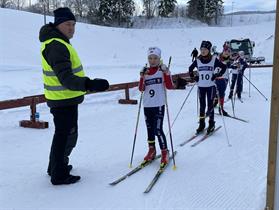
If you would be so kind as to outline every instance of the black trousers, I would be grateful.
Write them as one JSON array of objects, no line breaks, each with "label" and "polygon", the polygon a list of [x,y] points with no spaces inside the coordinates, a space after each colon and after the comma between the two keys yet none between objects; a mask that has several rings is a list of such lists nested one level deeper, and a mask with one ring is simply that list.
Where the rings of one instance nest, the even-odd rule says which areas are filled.
[{"label": "black trousers", "polygon": [[200,117],[203,118],[205,117],[206,101],[207,98],[207,115],[209,116],[209,120],[215,121],[214,120],[214,110],[213,103],[216,93],[216,87],[214,86],[210,86],[212,87],[199,87],[199,92],[200,110]]},{"label": "black trousers", "polygon": [[50,171],[51,178],[55,180],[56,179],[62,179],[70,174],[67,169],[67,166],[69,162],[69,157],[73,149],[76,145],[78,136],[78,105],[73,106],[59,107],[55,108],[51,108],[50,111],[52,113],[55,127],[55,132],[53,138],[49,159],[49,166],[48,170]]},{"label": "black trousers", "polygon": [[163,131],[163,124],[164,116],[165,106],[160,106],[162,107],[145,107],[144,110],[145,120],[147,128],[148,137],[148,141],[150,146],[155,146],[155,136],[157,136],[161,150],[163,149],[167,149],[167,144],[166,137]]},{"label": "black trousers", "polygon": [[217,79],[216,81],[215,79],[216,86],[218,90],[219,96],[220,98],[224,98],[225,96],[225,92],[227,87],[228,81],[227,79]]},{"label": "black trousers", "polygon": [[232,96],[234,89],[236,83],[236,93],[239,95],[241,95],[243,88],[243,74],[241,73],[237,74],[232,74],[231,86],[230,88],[231,94]]}]

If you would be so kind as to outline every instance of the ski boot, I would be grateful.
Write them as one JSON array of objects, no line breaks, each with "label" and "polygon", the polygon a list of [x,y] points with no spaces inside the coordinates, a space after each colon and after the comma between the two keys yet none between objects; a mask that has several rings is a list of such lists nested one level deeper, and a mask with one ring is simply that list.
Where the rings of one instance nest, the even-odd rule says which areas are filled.
[{"label": "ski boot", "polygon": [[59,179],[54,179],[52,176],[51,181],[51,183],[54,185],[64,185],[73,184],[79,181],[81,178],[80,176],[76,176],[69,174],[69,175],[63,178]]},{"label": "ski boot", "polygon": [[241,93],[237,93],[237,96],[240,101],[241,99]]},{"label": "ski boot", "polygon": [[213,120],[209,120],[209,125],[207,129],[207,135],[208,135],[214,131],[215,129],[215,121]]},{"label": "ski boot", "polygon": [[161,162],[160,167],[163,168],[168,164],[169,160],[169,153],[167,149],[163,149],[162,151],[161,149]]},{"label": "ski boot", "polygon": [[205,126],[205,119],[204,118],[200,118],[199,122],[199,126],[196,130],[196,134],[199,134],[204,130]]},{"label": "ski boot", "polygon": [[143,163],[149,162],[155,159],[156,155],[156,150],[155,146],[149,146],[149,149],[147,154],[144,158],[144,162]]},{"label": "ski boot", "polygon": [[223,116],[230,116],[223,108],[219,107],[219,114],[222,115],[223,113]]}]

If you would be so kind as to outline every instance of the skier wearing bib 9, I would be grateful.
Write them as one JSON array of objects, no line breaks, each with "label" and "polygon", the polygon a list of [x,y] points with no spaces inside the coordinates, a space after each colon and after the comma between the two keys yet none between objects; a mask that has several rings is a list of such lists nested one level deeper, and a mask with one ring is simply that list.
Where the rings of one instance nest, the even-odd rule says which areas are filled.
[{"label": "skier wearing bib 9", "polygon": [[[196,81],[198,86],[199,93],[200,109],[200,113],[199,126],[195,133],[199,134],[204,130],[205,126],[205,120],[206,116],[205,112],[206,106],[206,97],[207,99],[207,113],[209,117],[209,125],[207,129],[207,135],[214,131],[215,127],[214,114],[214,109],[213,102],[216,92],[215,82],[214,82],[216,78],[222,76],[225,72],[227,68],[226,65],[221,62],[216,56],[212,56],[210,52],[212,45],[210,41],[202,41],[200,49],[201,53],[197,60],[192,63],[189,68],[189,72],[191,79]],[[194,72],[193,71],[196,67],[198,75],[194,76]],[[218,68],[221,69],[218,73],[214,70]]]},{"label": "skier wearing bib 9", "polygon": [[155,158],[156,154],[155,140],[155,136],[157,136],[159,143],[161,151],[161,166],[166,165],[169,161],[167,144],[166,137],[163,130],[163,123],[165,108],[165,88],[170,89],[174,88],[169,69],[166,65],[160,63],[161,54],[161,50],[157,47],[150,47],[148,50],[148,56],[149,68],[145,67],[143,69],[140,73],[140,77],[139,90],[143,92],[143,100],[144,112],[147,129],[148,139],[148,143],[149,149],[147,155],[144,157],[144,161],[151,161]]},{"label": "skier wearing bib 9", "polygon": [[[229,69],[231,64],[230,59],[231,50],[230,49],[228,46],[224,46],[223,51],[219,56],[219,60],[224,63],[227,67],[226,71],[221,77],[217,77],[215,81],[216,85],[219,95],[219,113],[222,114],[222,112],[224,116],[229,116],[227,112],[224,109],[224,103],[225,93],[227,86],[229,78]],[[214,108],[218,103],[218,96],[216,95],[214,103]]]},{"label": "skier wearing bib 9", "polygon": [[238,55],[234,57],[234,62],[231,67],[232,67],[232,77],[230,91],[229,98],[230,100],[233,96],[233,93],[235,85],[236,82],[236,92],[238,99],[242,100],[241,99],[241,95],[243,88],[243,75],[245,70],[248,66],[248,65],[245,58],[244,51],[239,51]]}]

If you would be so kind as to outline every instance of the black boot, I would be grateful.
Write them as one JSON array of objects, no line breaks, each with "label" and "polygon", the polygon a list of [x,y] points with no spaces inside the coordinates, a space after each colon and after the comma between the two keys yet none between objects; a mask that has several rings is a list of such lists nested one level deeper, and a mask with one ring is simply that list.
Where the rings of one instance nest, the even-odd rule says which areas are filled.
[{"label": "black boot", "polygon": [[203,118],[199,120],[199,126],[196,131],[196,134],[198,134],[202,132],[204,130],[205,126],[205,119]]},{"label": "black boot", "polygon": [[79,176],[74,176],[69,174],[69,175],[64,178],[60,179],[51,179],[51,183],[54,185],[58,185],[69,184],[73,184],[79,181],[81,177]]},{"label": "black boot", "polygon": [[230,116],[223,108],[222,110],[219,106],[219,114],[222,115],[223,113],[223,116]]},{"label": "black boot", "polygon": [[211,120],[209,120],[209,125],[207,129],[207,135],[213,132],[215,128],[215,121]]},{"label": "black boot", "polygon": [[223,108],[222,113],[223,111],[223,116],[230,116]]},{"label": "black boot", "polygon": [[238,100],[239,98],[241,101],[241,93],[237,93]]}]

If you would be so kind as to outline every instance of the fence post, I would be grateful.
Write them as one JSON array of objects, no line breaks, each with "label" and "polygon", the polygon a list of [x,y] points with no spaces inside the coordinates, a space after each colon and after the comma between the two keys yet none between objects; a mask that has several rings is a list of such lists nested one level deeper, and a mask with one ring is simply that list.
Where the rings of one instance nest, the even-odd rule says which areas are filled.
[{"label": "fence post", "polygon": [[129,84],[126,84],[125,89],[125,99],[119,99],[119,103],[122,104],[130,104],[135,105],[137,104],[137,100],[130,99],[129,88]]},{"label": "fence post", "polygon": [[36,106],[38,102],[39,104],[39,98],[35,97],[31,99],[30,112],[30,120],[23,120],[19,123],[21,127],[28,128],[44,129],[49,127],[49,126],[48,122],[42,121],[36,121],[35,117],[36,111]]}]

